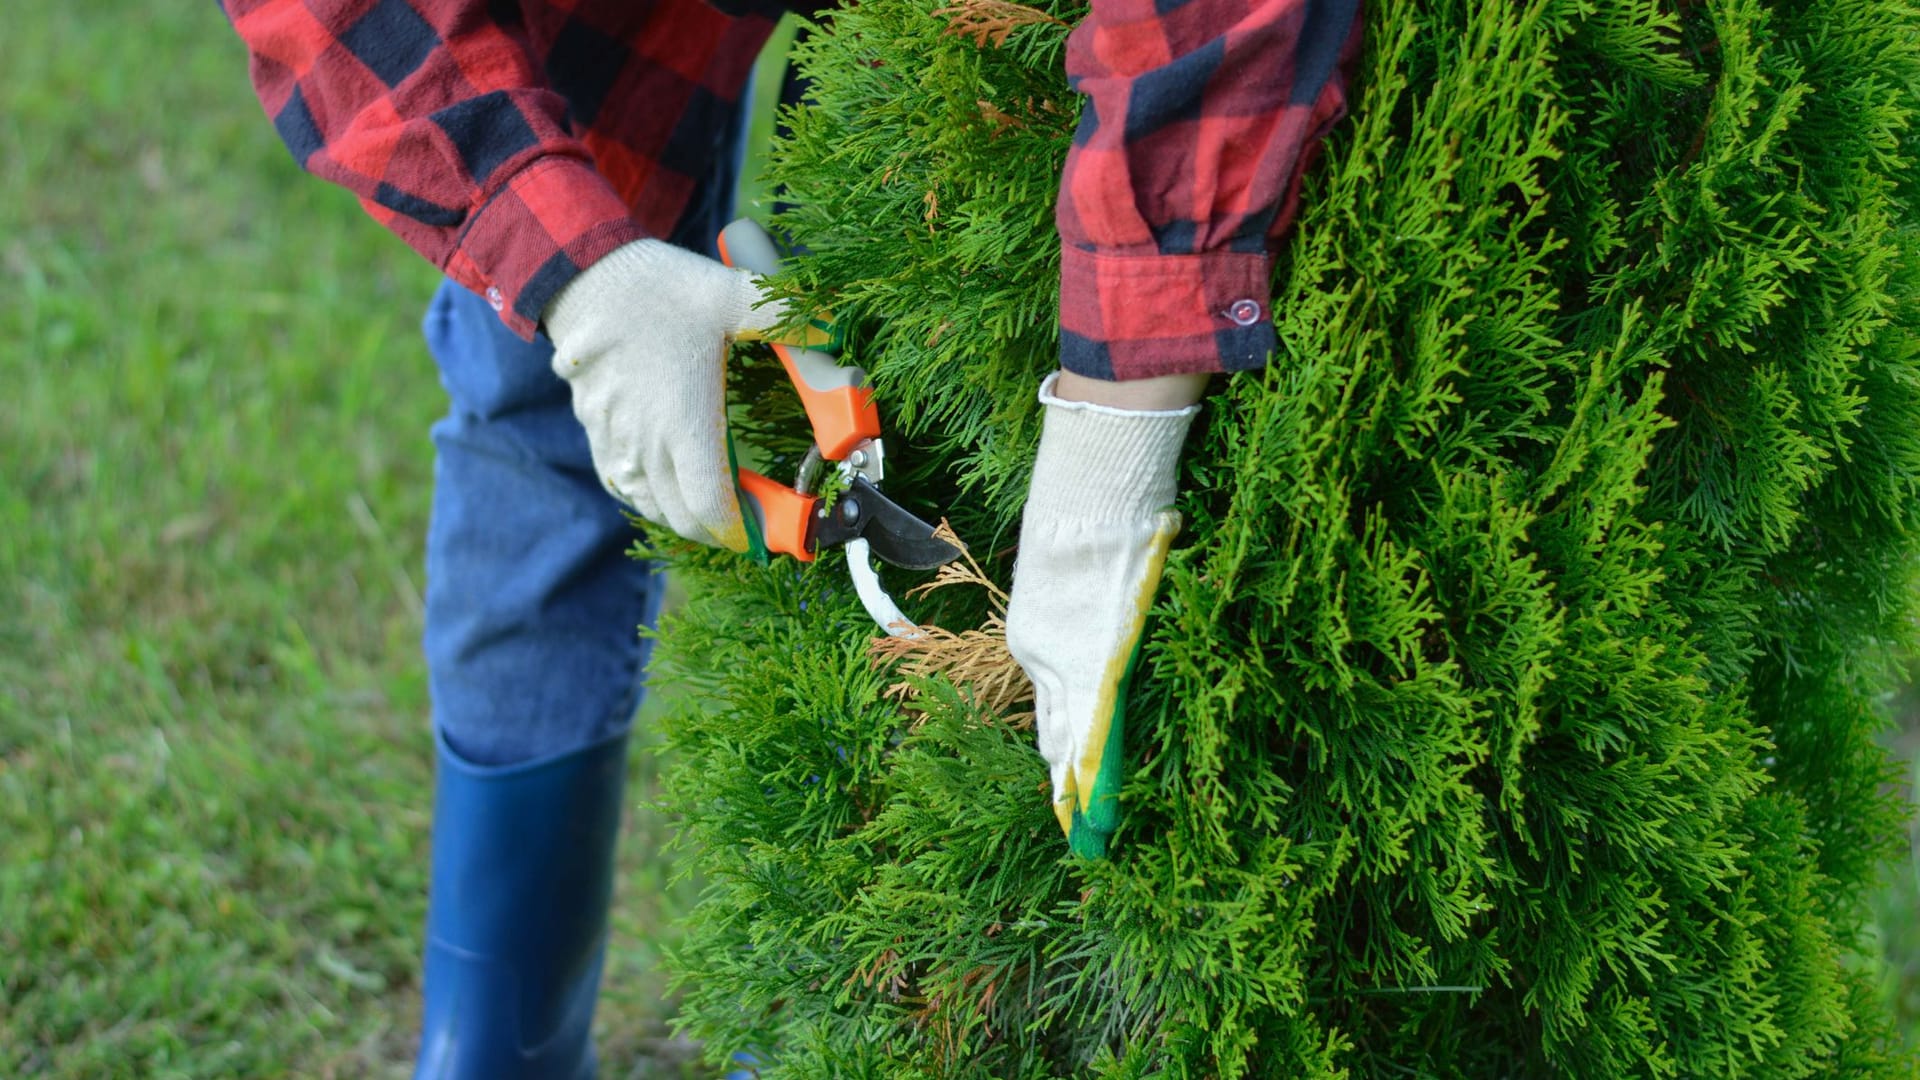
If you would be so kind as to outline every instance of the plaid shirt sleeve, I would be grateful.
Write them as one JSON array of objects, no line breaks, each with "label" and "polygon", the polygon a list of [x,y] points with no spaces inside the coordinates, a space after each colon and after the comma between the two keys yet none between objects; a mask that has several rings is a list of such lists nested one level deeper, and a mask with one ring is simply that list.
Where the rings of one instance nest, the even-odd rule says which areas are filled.
[{"label": "plaid shirt sleeve", "polygon": [[1093,0],[1092,13],[1069,37],[1066,63],[1070,84],[1087,99],[1065,168],[1056,218],[1062,242],[1061,366],[1080,375],[1109,380],[1255,368],[1263,365],[1276,347],[1271,310],[1272,245],[1293,221],[1302,177],[1328,131],[1346,114],[1346,86],[1360,47],[1359,0]]},{"label": "plaid shirt sleeve", "polygon": [[494,14],[512,7],[481,0],[221,0],[223,9],[249,50],[254,87],[285,144],[304,169],[353,190],[368,211],[458,282],[484,296],[518,334],[530,338],[547,301],[580,270],[612,249],[645,234],[613,187],[595,169],[587,147],[568,131],[566,102],[549,85],[519,21]]}]

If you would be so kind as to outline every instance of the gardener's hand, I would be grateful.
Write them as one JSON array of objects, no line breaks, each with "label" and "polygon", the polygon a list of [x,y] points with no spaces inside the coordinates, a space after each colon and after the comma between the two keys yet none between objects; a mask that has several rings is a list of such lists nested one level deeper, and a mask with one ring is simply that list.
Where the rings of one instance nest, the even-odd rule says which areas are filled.
[{"label": "gardener's hand", "polygon": [[768,330],[780,317],[780,305],[767,302],[753,275],[654,239],[642,239],[609,253],[570,282],[548,306],[543,320],[555,345],[552,369],[571,385],[574,409],[587,434],[596,471],[607,491],[645,518],[694,541],[745,552],[747,545],[726,447],[724,363],[728,341],[743,332]]},{"label": "gardener's hand", "polygon": [[1174,503],[1179,455],[1205,376],[1181,376],[1138,383],[1100,384],[1064,373],[1043,381],[1039,395],[1045,411],[1042,437],[1030,484],[1007,620],[1008,646],[1035,686],[1039,749],[1050,765],[1054,809],[1075,853],[1101,857],[1118,820],[1123,710],[1127,683],[1170,545],[1181,524]]}]

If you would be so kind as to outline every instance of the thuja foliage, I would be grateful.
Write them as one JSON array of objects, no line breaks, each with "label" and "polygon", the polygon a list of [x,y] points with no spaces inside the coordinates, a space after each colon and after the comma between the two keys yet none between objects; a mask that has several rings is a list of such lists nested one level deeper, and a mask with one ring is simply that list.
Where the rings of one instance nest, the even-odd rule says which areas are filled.
[{"label": "thuja foliage", "polygon": [[[679,962],[688,1025],[718,1050],[761,1049],[767,1074],[796,1077],[1908,1076],[1861,963],[1862,896],[1900,829],[1875,704],[1910,633],[1920,517],[1919,13],[1905,0],[1812,4],[1742,0],[1428,0],[1371,4],[1353,114],[1327,147],[1275,277],[1280,351],[1266,371],[1219,380],[1188,447],[1180,506],[1188,524],[1167,573],[1129,713],[1124,824],[1107,863],[1071,859],[1050,812],[1033,737],[942,678],[890,699],[838,558],[759,569],[705,554],[680,557],[696,600],[665,629],[665,665],[704,696],[671,722],[674,803],[708,884]],[[871,372],[893,432],[891,489],[919,511],[946,515],[1003,585],[1039,422],[1033,387],[1055,356],[1054,185],[1079,110],[1060,69],[1073,0],[1023,8],[996,0],[865,0],[829,17],[800,54],[815,100],[793,114],[773,170],[797,205],[784,224],[812,248],[783,285],[850,324],[849,354]],[[944,589],[909,606],[948,629],[978,624],[983,599]],[[763,433],[799,428],[789,406],[760,403]]]}]

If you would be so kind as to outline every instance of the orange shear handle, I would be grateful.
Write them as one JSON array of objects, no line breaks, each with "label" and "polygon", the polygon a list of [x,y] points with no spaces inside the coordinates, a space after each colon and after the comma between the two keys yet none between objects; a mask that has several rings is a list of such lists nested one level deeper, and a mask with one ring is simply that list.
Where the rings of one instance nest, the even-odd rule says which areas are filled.
[{"label": "orange shear handle", "polygon": [[736,492],[739,496],[742,514],[749,519],[750,534],[756,531],[766,553],[791,555],[803,562],[813,561],[815,557],[808,544],[808,534],[818,497],[803,494],[779,482],[747,469],[740,469],[737,474],[738,484]]},{"label": "orange shear handle", "polygon": [[[821,455],[828,460],[843,460],[859,443],[881,436],[880,420],[863,368],[840,365],[833,357],[806,346],[824,343],[818,327],[808,326],[796,341],[769,340],[802,401]],[[778,273],[782,262],[769,234],[754,221],[742,218],[726,226],[717,240],[723,262],[764,276]]]}]

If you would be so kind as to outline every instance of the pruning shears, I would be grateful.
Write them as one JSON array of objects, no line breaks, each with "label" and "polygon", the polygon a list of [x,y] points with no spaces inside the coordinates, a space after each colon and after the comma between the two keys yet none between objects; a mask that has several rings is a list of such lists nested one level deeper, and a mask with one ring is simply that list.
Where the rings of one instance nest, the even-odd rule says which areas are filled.
[{"label": "pruning shears", "polygon": [[[855,590],[874,622],[893,637],[920,637],[919,628],[902,614],[880,583],[870,557],[908,569],[931,570],[961,557],[960,548],[936,536],[934,527],[881,494],[885,457],[880,418],[862,368],[842,365],[820,347],[830,347],[829,326],[810,325],[799,340],[768,340],[800,397],[815,438],[791,486],[735,465],[736,489],[749,542],[749,556],[763,565],[778,553],[809,563],[823,549],[844,545]],[[718,237],[719,254],[725,264],[768,277],[780,271],[782,258],[766,230],[748,218],[730,223]],[[830,505],[814,492],[823,469],[830,464],[846,484]]]}]

